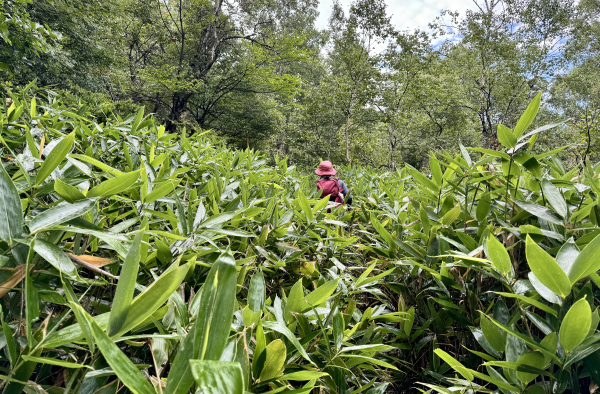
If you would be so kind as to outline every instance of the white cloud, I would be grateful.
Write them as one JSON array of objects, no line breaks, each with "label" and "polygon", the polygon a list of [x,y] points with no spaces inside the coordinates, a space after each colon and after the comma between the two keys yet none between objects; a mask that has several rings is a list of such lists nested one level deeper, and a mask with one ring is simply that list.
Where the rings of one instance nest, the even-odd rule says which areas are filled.
[{"label": "white cloud", "polygon": [[[392,15],[392,22],[398,30],[413,30],[419,28],[429,32],[428,24],[433,21],[439,16],[441,11],[447,9],[454,11],[459,11],[462,15],[466,10],[474,7],[473,0],[386,0],[388,8],[388,15]],[[320,13],[315,25],[320,29],[327,28],[328,20],[331,14],[333,2],[332,0],[321,0],[318,9]],[[352,0],[339,0],[347,11]]]}]

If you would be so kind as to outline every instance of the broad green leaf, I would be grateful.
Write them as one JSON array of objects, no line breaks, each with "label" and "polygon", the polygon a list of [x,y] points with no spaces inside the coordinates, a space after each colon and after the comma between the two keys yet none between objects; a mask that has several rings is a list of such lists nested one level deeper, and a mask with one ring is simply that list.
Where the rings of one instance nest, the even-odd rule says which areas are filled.
[{"label": "broad green leaf", "polygon": [[488,214],[489,214],[491,207],[491,201],[490,194],[488,193],[484,193],[477,204],[476,213],[476,217],[478,221],[482,222],[486,220]]},{"label": "broad green leaf", "polygon": [[558,189],[548,180],[544,179],[541,184],[542,188],[544,192],[544,196],[557,213],[564,217],[567,217],[568,211],[566,202],[564,198]]},{"label": "broad green leaf", "polygon": [[195,323],[184,340],[173,362],[167,381],[167,392],[175,394],[188,392],[193,382],[193,378],[189,363],[189,359],[210,360],[219,360],[226,345],[234,313],[237,276],[235,261],[230,253],[225,253],[218,258],[213,265],[204,284],[196,298],[199,306],[198,315]]},{"label": "broad green leaf", "polygon": [[60,141],[56,145],[44,160],[37,173],[35,185],[37,186],[44,182],[49,175],[53,172],[66,157],[71,150],[72,149],[75,137],[75,132],[73,132],[66,136]]},{"label": "broad green leaf", "polygon": [[99,168],[103,171],[109,174],[117,176],[123,174],[122,172],[104,163],[89,156],[77,154],[70,154],[69,157],[91,164]]},{"label": "broad green leaf", "polygon": [[499,331],[495,324],[492,323],[485,314],[482,313],[480,319],[481,327],[483,334],[485,338],[492,347],[497,351],[502,353],[505,349],[506,343],[506,339],[505,334]]},{"label": "broad green leaf", "polygon": [[532,271],[540,282],[556,294],[564,298],[571,292],[571,283],[567,275],[556,261],[527,235],[526,244],[526,255],[528,263]]},{"label": "broad green leaf", "polygon": [[12,245],[13,239],[21,237],[23,230],[23,212],[19,194],[14,184],[1,163],[0,164],[0,224],[0,240]]},{"label": "broad green leaf", "polygon": [[31,100],[30,109],[30,116],[31,118],[35,118],[37,115],[37,110],[36,108],[37,106],[35,97],[34,96]]},{"label": "broad green leaf", "polygon": [[54,184],[54,188],[55,192],[59,195],[66,201],[70,203],[73,203],[79,200],[85,199],[87,197],[76,187],[70,185],[64,182],[60,179],[56,179]]},{"label": "broad green leaf", "polygon": [[429,155],[429,165],[432,173],[432,177],[433,179],[436,183],[437,184],[441,186],[443,182],[443,176],[440,164],[435,155],[433,151]]},{"label": "broad green leaf", "polygon": [[451,367],[456,371],[461,374],[464,378],[470,382],[474,379],[473,375],[469,369],[468,369],[461,363],[453,357],[446,352],[439,348],[434,351],[436,355],[446,362]]},{"label": "broad green leaf", "polygon": [[448,226],[452,224],[459,216],[461,212],[461,208],[459,204],[456,204],[456,206],[445,214],[441,219],[441,223],[446,226]]},{"label": "broad green leaf", "polygon": [[406,164],[406,169],[418,184],[424,186],[431,191],[437,194],[439,190],[439,186],[422,174],[417,170],[409,164]]},{"label": "broad green leaf", "polygon": [[497,132],[498,140],[503,146],[510,149],[514,148],[517,144],[517,137],[514,135],[512,130],[505,126],[500,123],[497,128]]},{"label": "broad green leaf", "polygon": [[598,257],[600,254],[600,234],[586,246],[577,256],[573,262],[568,273],[568,277],[573,285],[578,280],[586,277],[600,269],[600,260]]},{"label": "broad green leaf", "polygon": [[[546,363],[544,355],[538,351],[534,351],[523,354],[516,362],[519,365],[524,365],[532,367],[538,369],[543,369]],[[526,385],[533,381],[539,375],[530,373],[517,371],[516,374],[517,378],[524,384]]]},{"label": "broad green leaf", "polygon": [[539,309],[551,314],[557,317],[557,312],[550,307],[538,301],[526,296],[519,294],[510,293],[502,292],[497,292],[495,293],[508,298],[513,298],[518,299],[526,303],[534,306]]},{"label": "broad green leaf", "polygon": [[[42,344],[43,348],[49,349],[63,346],[72,342],[80,342],[85,336],[84,331],[79,324],[73,324],[58,331],[53,332],[46,337]],[[106,329],[110,313],[108,312],[93,317],[93,318],[102,330]]]},{"label": "broad green leaf", "polygon": [[262,323],[264,327],[278,332],[282,334],[292,343],[305,359],[313,364],[314,363],[310,358],[303,347],[298,340],[290,330],[285,326],[278,322],[268,321]]},{"label": "broad green leaf", "polygon": [[168,180],[161,183],[157,186],[153,188],[152,192],[143,198],[143,203],[148,204],[166,196],[174,190],[178,183],[172,180]]},{"label": "broad green leaf", "polygon": [[244,394],[244,389],[243,374],[241,366],[239,362],[214,361],[208,360],[189,360],[191,371],[198,387],[203,394]]},{"label": "broad green leaf", "polygon": [[155,393],[154,388],[132,362],[119,348],[98,325],[92,318],[83,308],[76,304],[71,304],[73,308],[79,308],[82,315],[85,316],[87,322],[90,327],[95,340],[104,358],[125,386],[135,394],[150,394]]},{"label": "broad green leaf", "polygon": [[586,337],[590,329],[592,317],[591,314],[591,309],[586,299],[581,299],[574,304],[573,304],[562,320],[559,332],[559,340],[562,347],[565,352],[568,353],[580,344]]},{"label": "broad green leaf", "polygon": [[314,380],[324,376],[328,376],[328,374],[323,372],[311,371],[298,371],[300,372],[295,372],[287,374],[281,376],[276,380],[281,381],[285,380],[290,381],[303,381]]},{"label": "broad green leaf", "polygon": [[486,381],[495,385],[500,388],[511,391],[512,392],[520,392],[519,388],[516,387],[509,384],[504,381],[499,379],[493,378],[487,375],[471,369],[468,369],[468,372],[480,379]]},{"label": "broad green leaf", "polygon": [[181,284],[190,268],[190,264],[186,264],[177,268],[170,270],[162,275],[133,300],[129,309],[126,319],[118,333],[110,337],[117,338],[134,328],[151,316],[171,295]]},{"label": "broad green leaf", "polygon": [[208,218],[203,222],[198,225],[199,230],[200,229],[204,229],[209,228],[216,225],[224,223],[229,221],[237,215],[237,213],[235,212],[225,212],[210,217]]},{"label": "broad green leaf", "polygon": [[78,278],[77,270],[75,266],[71,261],[68,256],[64,253],[62,249],[53,244],[47,242],[37,238],[33,247],[36,253],[60,271],[64,273],[71,278]]},{"label": "broad green leaf", "polygon": [[292,312],[301,313],[309,309],[310,309],[310,305],[307,304],[304,298],[304,294],[302,284],[302,279],[299,279],[292,287],[288,296],[285,311],[285,319],[288,324],[295,320],[294,319]]},{"label": "broad green leaf", "polygon": [[261,322],[259,321],[255,332],[256,344],[253,356],[252,363],[252,372],[255,377],[259,377],[262,371],[266,358],[266,340]]},{"label": "broad green leaf", "polygon": [[250,283],[248,294],[248,305],[251,311],[256,312],[260,311],[264,308],[265,298],[265,288],[264,277],[262,271],[257,271],[252,277]]},{"label": "broad green leaf", "polygon": [[572,237],[567,242],[563,244],[556,256],[557,263],[561,266],[568,276],[575,261],[580,253],[579,249]]},{"label": "broad green leaf", "polygon": [[339,308],[336,307],[333,314],[333,334],[335,346],[338,351],[342,347],[342,343],[344,336],[344,328],[345,324],[342,316],[339,311]]},{"label": "broad green leaf", "polygon": [[30,356],[26,355],[22,355],[23,360],[42,364],[46,364],[59,366],[65,368],[76,368],[74,369],[84,368],[93,369],[90,366],[82,364],[64,361],[56,358],[38,357]]},{"label": "broad green leaf", "polygon": [[142,106],[137,113],[131,124],[131,129],[130,134],[134,135],[143,118],[145,108]]},{"label": "broad green leaf", "polygon": [[299,207],[301,210],[306,216],[308,223],[312,223],[313,221],[313,212],[310,206],[309,202],[305,196],[302,192],[302,190],[299,190],[298,193],[298,199],[297,199]]},{"label": "broad green leaf", "polygon": [[490,234],[487,240],[487,250],[490,256],[489,257],[492,262],[494,266],[500,273],[506,277],[512,272],[512,265],[509,254],[503,244],[492,234]]},{"label": "broad green leaf", "polygon": [[560,225],[564,225],[564,219],[559,215],[555,212],[545,207],[532,203],[518,200],[514,200],[514,203],[522,209],[537,217],[548,221],[554,224]]},{"label": "broad green leaf", "polygon": [[126,319],[131,306],[135,288],[138,272],[141,255],[140,249],[143,232],[138,232],[135,237],[122,266],[112,304],[107,333],[111,336],[115,335],[121,328]]},{"label": "broad green leaf", "polygon": [[282,375],[286,357],[286,347],[282,340],[274,340],[266,346],[266,358],[259,380],[264,381],[272,379]]},{"label": "broad green leaf", "polygon": [[459,139],[459,148],[461,152],[461,154],[467,163],[468,167],[472,167],[472,160],[467,150],[463,145]]},{"label": "broad green leaf", "polygon": [[[95,351],[95,344],[92,332],[86,321],[85,317],[80,313],[80,308],[72,308],[73,313],[77,319],[77,322],[91,352],[94,353]],[[69,303],[74,304],[80,305],[78,300],[69,282],[63,278],[61,278],[66,298]]]},{"label": "broad green leaf", "polygon": [[306,294],[305,301],[310,305],[316,307],[320,305],[326,301],[335,291],[339,282],[339,278],[328,282],[320,286],[315,290],[307,295]]},{"label": "broad green leaf", "polygon": [[140,174],[139,170],[131,172],[122,174],[107,180],[98,185],[94,187],[87,193],[87,197],[108,197],[112,195],[117,194],[127,189],[133,185],[138,179]]},{"label": "broad green leaf", "polygon": [[539,109],[541,101],[541,96],[542,92],[539,92],[531,102],[528,106],[524,113],[523,113],[514,129],[514,134],[517,139],[521,137],[525,131],[535,118]]},{"label": "broad green leaf", "polygon": [[57,205],[35,216],[28,224],[31,233],[35,233],[44,230],[82,216],[92,209],[96,203],[97,199],[87,199],[70,204]]}]

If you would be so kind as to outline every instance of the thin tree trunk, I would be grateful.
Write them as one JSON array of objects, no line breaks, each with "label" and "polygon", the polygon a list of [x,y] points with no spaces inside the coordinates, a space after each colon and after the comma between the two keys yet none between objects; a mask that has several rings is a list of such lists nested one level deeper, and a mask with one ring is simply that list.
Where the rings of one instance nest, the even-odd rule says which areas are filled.
[{"label": "thin tree trunk", "polygon": [[349,132],[350,126],[350,122],[352,115],[353,109],[353,105],[356,89],[357,88],[353,88],[351,95],[350,103],[347,114],[347,119],[345,131],[346,158],[347,162],[349,163],[351,162],[350,153]]}]

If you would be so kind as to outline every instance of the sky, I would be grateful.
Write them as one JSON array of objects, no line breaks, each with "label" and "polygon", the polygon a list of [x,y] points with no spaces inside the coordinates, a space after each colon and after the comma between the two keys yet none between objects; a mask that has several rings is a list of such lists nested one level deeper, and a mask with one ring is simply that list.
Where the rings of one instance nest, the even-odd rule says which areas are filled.
[{"label": "sky", "polygon": [[[458,11],[462,14],[468,9],[473,7],[473,0],[386,0],[387,5],[388,15],[392,15],[392,22],[398,30],[413,30],[417,28],[428,31],[428,23],[432,22],[436,17],[440,15],[440,11],[447,9]],[[322,29],[327,27],[328,20],[331,15],[333,0],[321,0],[318,9],[320,13],[316,23],[317,27]],[[340,2],[347,10],[352,0],[340,0]]]}]

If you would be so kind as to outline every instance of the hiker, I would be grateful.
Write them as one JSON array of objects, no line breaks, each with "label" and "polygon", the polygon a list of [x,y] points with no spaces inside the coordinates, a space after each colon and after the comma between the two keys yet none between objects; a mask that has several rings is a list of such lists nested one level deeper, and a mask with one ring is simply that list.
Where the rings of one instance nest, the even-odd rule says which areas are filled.
[{"label": "hiker", "polygon": [[349,195],[349,191],[347,186],[344,181],[340,180],[334,176],[337,172],[330,161],[322,161],[315,172],[319,176],[319,180],[316,182],[317,190],[322,190],[321,198],[328,196],[332,202],[343,204],[345,199],[348,205],[352,205],[353,200],[351,195]]}]

